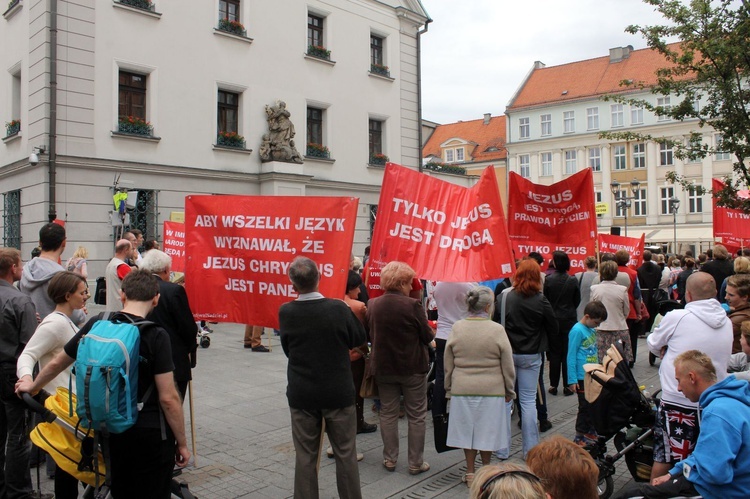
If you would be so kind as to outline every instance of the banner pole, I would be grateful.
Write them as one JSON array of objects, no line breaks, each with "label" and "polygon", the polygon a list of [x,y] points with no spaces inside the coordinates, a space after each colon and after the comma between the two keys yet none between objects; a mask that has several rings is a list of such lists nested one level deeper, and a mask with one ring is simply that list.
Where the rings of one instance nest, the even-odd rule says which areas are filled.
[{"label": "banner pole", "polygon": [[194,466],[197,468],[198,466],[196,448],[196,436],[194,415],[193,396],[192,384],[192,380],[188,380],[188,394],[189,402],[190,418],[191,432],[192,450],[194,462]]}]

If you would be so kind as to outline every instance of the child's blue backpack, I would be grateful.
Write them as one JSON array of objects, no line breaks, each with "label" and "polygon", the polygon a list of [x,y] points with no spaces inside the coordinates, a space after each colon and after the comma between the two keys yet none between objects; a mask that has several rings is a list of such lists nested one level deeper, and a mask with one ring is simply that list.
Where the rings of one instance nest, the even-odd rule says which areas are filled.
[{"label": "child's blue backpack", "polygon": [[[121,433],[134,425],[142,405],[138,403],[138,369],[140,358],[140,328],[155,324],[149,321],[141,320],[134,322],[126,314],[118,314],[116,319],[110,319],[109,312],[93,325],[89,332],[80,339],[74,368],[77,398],[76,412],[83,427],[98,431],[103,423],[110,433]],[[148,397],[151,387],[143,398]]]}]

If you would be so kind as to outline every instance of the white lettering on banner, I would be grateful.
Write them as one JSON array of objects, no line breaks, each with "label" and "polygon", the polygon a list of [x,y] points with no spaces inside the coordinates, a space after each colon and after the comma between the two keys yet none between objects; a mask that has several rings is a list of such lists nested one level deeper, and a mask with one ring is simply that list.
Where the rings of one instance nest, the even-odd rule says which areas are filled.
[{"label": "white lettering on banner", "polygon": [[291,283],[276,283],[258,282],[258,293],[263,294],[274,296],[297,297],[297,294],[293,287]]},{"label": "white lettering on banner", "polygon": [[226,290],[231,291],[250,292],[250,293],[254,292],[254,281],[246,280],[244,279],[228,278],[227,283],[225,287]]},{"label": "white lettering on banner", "polygon": [[186,254],[184,250],[180,250],[175,248],[165,247],[164,250],[165,254],[172,256],[175,256],[182,257]]},{"label": "white lettering on banner", "polygon": [[428,231],[418,227],[414,227],[397,222],[394,228],[389,231],[389,235],[400,238],[414,241],[415,242],[421,242],[424,240],[425,244],[430,244],[432,239],[435,234],[434,232]]},{"label": "white lettering on banner", "polygon": [[290,217],[253,216],[247,215],[222,215],[222,226],[227,227],[255,229],[275,229],[288,230],[290,225]]},{"label": "white lettering on banner", "polygon": [[572,222],[590,219],[590,213],[587,211],[584,212],[576,213],[563,217],[560,221],[563,222]]},{"label": "white lettering on banner", "polygon": [[518,246],[519,250],[523,255],[527,255],[532,252],[536,252],[544,255],[552,253],[549,246],[531,245],[523,245],[519,244]]},{"label": "white lettering on banner", "polygon": [[439,244],[440,248],[448,248],[459,251],[468,250],[474,247],[480,246],[484,244],[494,245],[489,229],[484,229],[481,234],[478,232],[473,232],[462,237],[455,238],[445,235],[441,235]]},{"label": "white lettering on banner", "polygon": [[217,248],[226,249],[240,249],[258,251],[267,251],[295,253],[296,249],[291,247],[289,240],[285,239],[247,238],[249,237],[227,236],[214,236],[214,243]]},{"label": "white lettering on banner", "polygon": [[403,214],[411,216],[418,219],[421,219],[441,225],[445,223],[446,219],[446,214],[443,212],[435,209],[431,209],[403,199],[398,198],[394,198],[394,211],[398,213],[400,209],[403,209]]},{"label": "white lettering on banner", "polygon": [[195,227],[218,227],[218,215],[198,215],[195,222]]},{"label": "white lettering on banner", "polygon": [[549,226],[551,227],[553,225],[550,217],[529,215],[521,212],[515,212],[514,215],[514,220],[518,220],[518,221],[535,223]]},{"label": "white lettering on banner", "polygon": [[316,241],[308,240],[303,242],[303,246],[300,251],[303,253],[307,253],[324,254],[325,252],[323,248],[323,241]]},{"label": "white lettering on banner", "polygon": [[490,205],[486,203],[484,203],[472,209],[466,217],[457,217],[455,221],[451,222],[450,227],[457,229],[464,229],[471,223],[476,221],[481,218],[484,219],[492,217],[492,211]]},{"label": "white lettering on banner", "polygon": [[541,194],[530,191],[528,194],[529,198],[536,202],[546,204],[559,204],[563,202],[570,202],[573,198],[573,194],[571,190],[565,190],[563,192],[551,195],[547,194]]},{"label": "white lettering on banner", "polygon": [[[581,210],[581,206],[577,203],[572,204],[572,205],[562,208],[551,207],[547,207],[546,210],[549,213],[559,213],[563,215],[570,213],[577,210]],[[526,205],[527,207],[535,205]],[[530,210],[533,211],[540,211],[538,210]]]},{"label": "white lettering on banner", "polygon": [[323,230],[342,232],[345,232],[344,223],[344,219],[340,218],[300,218],[293,228],[296,230],[304,230],[308,231]]},{"label": "white lettering on banner", "polygon": [[223,269],[245,271],[245,261],[240,258],[230,257],[215,257],[209,256],[203,266],[204,269]]}]

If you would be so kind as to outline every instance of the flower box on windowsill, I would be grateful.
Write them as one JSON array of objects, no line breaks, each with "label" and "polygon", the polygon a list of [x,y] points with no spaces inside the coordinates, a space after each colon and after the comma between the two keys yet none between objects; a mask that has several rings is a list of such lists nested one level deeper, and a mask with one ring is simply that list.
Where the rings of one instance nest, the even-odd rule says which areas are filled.
[{"label": "flower box on windowsill", "polygon": [[325,146],[320,144],[312,143],[308,143],[307,145],[305,157],[324,159],[330,159],[330,153],[329,149]]},{"label": "flower box on windowsill", "polygon": [[155,12],[155,4],[149,0],[115,0],[120,4],[135,8],[152,12]]},{"label": "flower box on windowsill", "polygon": [[428,162],[424,167],[424,169],[441,173],[461,175],[467,175],[465,168],[460,166],[454,165],[445,164],[434,162]]},{"label": "flower box on windowsill", "polygon": [[238,36],[247,37],[247,33],[245,28],[242,23],[236,21],[225,18],[219,20],[219,23],[217,29],[228,33],[233,34]]},{"label": "flower box on windowsill", "polygon": [[370,165],[377,166],[385,166],[385,165],[389,160],[388,156],[385,155],[381,153],[377,153],[370,156],[369,163]]},{"label": "flower box on windowsill", "polygon": [[371,64],[370,72],[376,75],[381,76],[388,78],[390,78],[390,74],[388,66],[386,66],[378,64]]},{"label": "flower box on windowsill", "polygon": [[317,46],[312,45],[308,46],[307,55],[321,59],[325,60],[330,61],[331,51],[322,46]]},{"label": "flower box on windowsill", "polygon": [[6,134],[5,138],[8,138],[12,136],[16,135],[20,132],[21,128],[21,124],[20,120],[13,120],[6,123]]},{"label": "flower box on windowsill", "polygon": [[245,149],[246,147],[246,143],[244,137],[240,135],[235,132],[229,132],[221,131],[217,136],[217,140],[216,145],[230,148]]},{"label": "flower box on windowsill", "polygon": [[22,6],[21,0],[11,0],[8,5],[7,10],[3,13],[3,17],[7,20],[20,10]]},{"label": "flower box on windowsill", "polygon": [[149,137],[153,136],[153,127],[148,121],[135,117],[129,116],[127,117],[121,117],[118,122],[118,132],[132,135],[136,135]]}]

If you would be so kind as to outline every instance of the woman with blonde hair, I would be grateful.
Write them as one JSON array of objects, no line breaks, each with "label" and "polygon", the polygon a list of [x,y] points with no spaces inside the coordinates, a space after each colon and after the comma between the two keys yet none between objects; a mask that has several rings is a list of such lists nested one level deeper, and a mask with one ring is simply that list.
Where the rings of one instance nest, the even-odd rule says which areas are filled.
[{"label": "woman with blonde hair", "polygon": [[368,301],[365,326],[369,334],[372,345],[370,370],[377,383],[381,404],[380,416],[381,436],[383,443],[383,465],[387,471],[395,471],[399,453],[398,422],[400,399],[403,394],[405,411],[408,422],[408,459],[409,473],[415,475],[428,471],[431,467],[423,459],[425,435],[425,421],[427,409],[426,376],[428,369],[428,346],[436,334],[429,326],[424,309],[418,300],[409,297],[415,271],[405,263],[393,261],[381,269],[380,284],[385,293]]},{"label": "woman with blonde hair", "polygon": [[524,464],[504,463],[500,465],[484,466],[478,471],[470,490],[470,499],[548,499],[541,479],[534,474]]},{"label": "woman with blonde hair", "polygon": [[76,250],[71,258],[66,262],[66,270],[77,273],[86,279],[88,278],[87,267],[88,250],[83,246],[79,246]]}]

